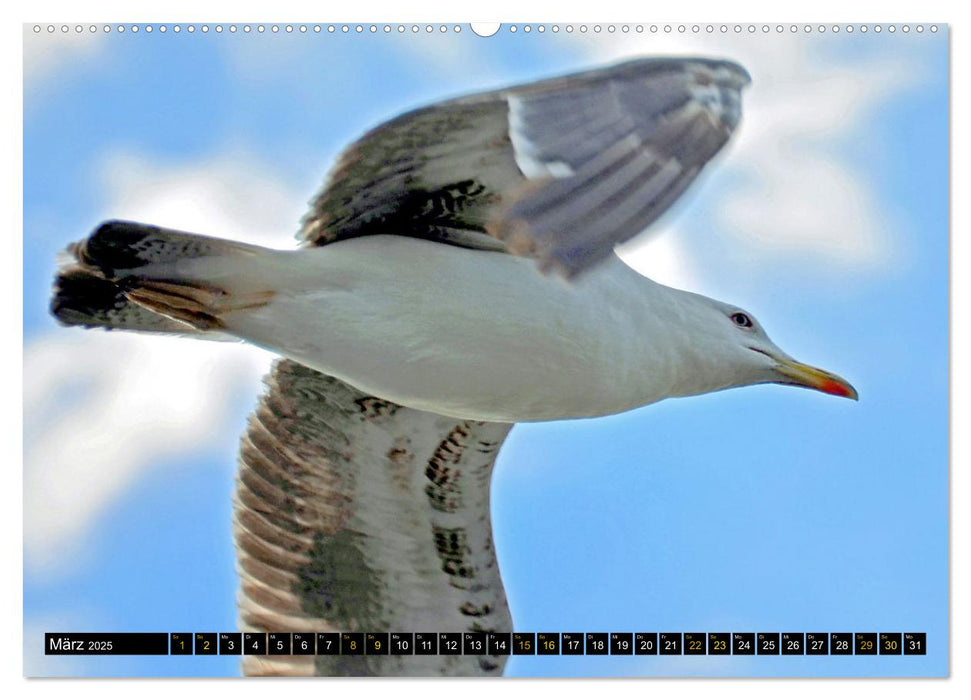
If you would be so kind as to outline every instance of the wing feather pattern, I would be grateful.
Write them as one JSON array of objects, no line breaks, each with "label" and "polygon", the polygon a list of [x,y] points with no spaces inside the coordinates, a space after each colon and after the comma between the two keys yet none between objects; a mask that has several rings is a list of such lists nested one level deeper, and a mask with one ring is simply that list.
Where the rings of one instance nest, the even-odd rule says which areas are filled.
[{"label": "wing feather pattern", "polygon": [[741,116],[741,92],[750,79],[745,69],[729,61],[698,58],[640,59],[596,70],[452,100],[410,112],[375,128],[345,151],[304,221],[300,238],[308,245],[322,245],[349,237],[379,233],[391,233],[492,250],[501,249],[535,258],[542,269],[553,269],[569,278],[610,255],[614,246],[644,231],[686,191],[702,169],[729,139]]},{"label": "wing feather pattern", "polygon": [[[494,551],[489,510],[489,484],[496,455],[511,425],[451,419],[406,408],[367,395],[347,385],[289,360],[279,360],[267,379],[267,388],[242,440],[234,510],[234,534],[238,553],[240,629],[246,631],[300,631],[421,632],[511,631],[512,627]],[[251,675],[500,675],[505,661],[499,656],[244,656],[244,672]]]}]

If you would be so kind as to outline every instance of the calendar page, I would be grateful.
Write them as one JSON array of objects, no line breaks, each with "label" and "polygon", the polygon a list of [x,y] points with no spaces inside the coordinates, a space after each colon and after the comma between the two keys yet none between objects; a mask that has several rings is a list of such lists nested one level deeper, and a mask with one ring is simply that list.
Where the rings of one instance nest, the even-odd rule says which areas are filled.
[{"label": "calendar page", "polygon": [[948,675],[948,74],[948,25],[927,23],[665,23],[648,21],[590,23],[28,23],[23,26],[24,675],[117,676],[939,677]]}]

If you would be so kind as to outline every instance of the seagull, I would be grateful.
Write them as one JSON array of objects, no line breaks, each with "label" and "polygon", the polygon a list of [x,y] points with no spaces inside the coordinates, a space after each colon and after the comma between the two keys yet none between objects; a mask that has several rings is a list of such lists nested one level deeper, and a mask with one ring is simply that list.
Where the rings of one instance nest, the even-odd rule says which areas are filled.
[{"label": "seagull", "polygon": [[[649,229],[729,140],[741,117],[741,91],[751,80],[743,67],[724,59],[674,57],[642,59],[437,103],[396,117],[372,129],[342,153],[304,220],[297,249],[277,250],[127,221],[108,221],[68,250],[56,279],[51,311],[65,325],[242,340],[279,354],[240,445],[233,520],[240,586],[238,598],[240,630],[263,632],[510,632],[513,628],[494,548],[490,518],[490,481],[497,454],[514,423],[607,416],[660,401],[760,383],[789,384],[856,400],[858,394],[844,378],[795,360],[775,345],[750,311],[655,282],[631,270],[613,252],[616,245]],[[242,670],[251,675],[500,675],[506,658],[499,655],[245,655]]]}]

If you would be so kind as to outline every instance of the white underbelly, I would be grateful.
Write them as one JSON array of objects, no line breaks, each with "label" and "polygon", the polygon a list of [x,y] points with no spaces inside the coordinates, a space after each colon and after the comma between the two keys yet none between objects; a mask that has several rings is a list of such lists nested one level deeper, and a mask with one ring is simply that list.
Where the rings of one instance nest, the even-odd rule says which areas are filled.
[{"label": "white underbelly", "polygon": [[539,274],[531,262],[502,254],[468,250],[393,236],[376,236],[293,253],[293,270],[266,307],[230,314],[225,320],[233,333],[381,397],[414,408],[470,419],[514,422],[603,415],[645,404],[643,387],[631,386],[632,349],[624,342],[634,335],[629,319],[610,305],[613,284],[600,284],[592,274],[576,285]]}]

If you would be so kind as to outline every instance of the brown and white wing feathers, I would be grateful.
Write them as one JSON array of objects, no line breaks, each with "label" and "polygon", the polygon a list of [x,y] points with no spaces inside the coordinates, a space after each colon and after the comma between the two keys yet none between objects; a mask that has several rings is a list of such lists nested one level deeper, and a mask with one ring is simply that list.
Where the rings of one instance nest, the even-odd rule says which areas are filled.
[{"label": "brown and white wing feathers", "polygon": [[[511,425],[457,420],[406,408],[367,395],[335,379],[288,360],[280,360],[266,380],[268,389],[254,414],[242,443],[234,509],[234,528],[241,584],[239,603],[241,631],[434,632],[511,631],[512,626],[493,547],[488,491],[496,455]],[[244,673],[275,675],[500,675],[505,661],[499,656],[317,656],[244,656]]]}]

